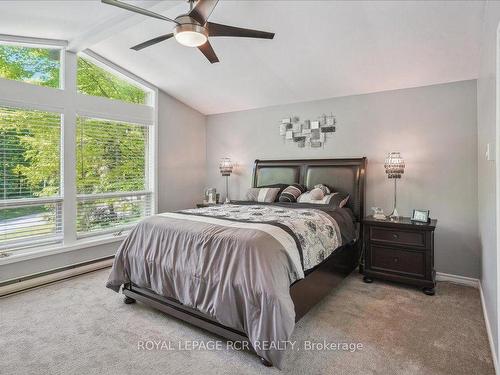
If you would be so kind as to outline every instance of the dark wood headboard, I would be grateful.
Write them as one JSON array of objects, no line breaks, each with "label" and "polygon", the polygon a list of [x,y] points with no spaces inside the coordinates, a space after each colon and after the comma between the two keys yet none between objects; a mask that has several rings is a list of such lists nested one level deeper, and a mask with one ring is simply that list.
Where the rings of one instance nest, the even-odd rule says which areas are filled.
[{"label": "dark wood headboard", "polygon": [[289,160],[256,160],[254,165],[253,180],[253,187],[257,187],[271,184],[282,183],[289,184],[298,183],[304,186],[309,190],[313,188],[314,185],[322,183],[338,191],[350,194],[348,205],[351,209],[358,220],[362,219],[365,214],[365,179],[367,159],[363,158],[333,159],[311,159]]}]

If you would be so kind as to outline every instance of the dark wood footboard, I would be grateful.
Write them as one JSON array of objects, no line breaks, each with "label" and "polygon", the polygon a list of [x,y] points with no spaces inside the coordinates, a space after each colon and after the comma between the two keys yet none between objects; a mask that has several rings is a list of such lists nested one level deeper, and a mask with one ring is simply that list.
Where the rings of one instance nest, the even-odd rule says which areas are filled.
[{"label": "dark wood footboard", "polygon": [[324,262],[319,265],[315,270],[311,272],[303,279],[298,281],[291,286],[290,293],[295,306],[296,322],[300,320],[306,313],[326,296],[330,293],[356,268],[359,257],[358,246],[350,244],[348,244],[338,249]]},{"label": "dark wood footboard", "polygon": [[[303,279],[293,284],[290,288],[290,293],[295,306],[296,322],[300,320],[303,316],[323,298],[334,290],[357,266],[358,255],[357,246],[349,244],[338,249],[324,262],[311,272]],[[229,340],[238,341],[248,341],[247,334],[221,324],[205,314],[195,309],[186,306],[174,299],[164,297],[144,288],[139,287],[132,284],[126,284],[123,289],[123,293],[127,298],[126,303],[132,303],[130,299],[141,302],[181,320],[185,321]]]},{"label": "dark wood footboard", "polygon": [[196,310],[186,306],[175,300],[161,296],[147,289],[141,288],[131,284],[127,284],[123,289],[123,293],[126,297],[143,303],[176,318],[189,323],[225,338],[229,340],[238,341],[248,341],[246,334],[230,327],[225,326],[219,323],[210,317]]}]

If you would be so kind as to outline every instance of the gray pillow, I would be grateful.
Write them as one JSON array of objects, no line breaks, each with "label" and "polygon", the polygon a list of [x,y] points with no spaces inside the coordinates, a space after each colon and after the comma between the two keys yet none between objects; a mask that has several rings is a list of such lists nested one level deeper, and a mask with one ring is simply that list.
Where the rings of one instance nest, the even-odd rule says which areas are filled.
[{"label": "gray pillow", "polygon": [[337,192],[338,193],[333,193],[333,195],[329,201],[328,203],[331,207],[332,206],[340,208],[345,207],[349,199],[350,195],[345,193]]},{"label": "gray pillow", "polygon": [[304,193],[306,189],[302,185],[298,184],[292,184],[282,191],[279,197],[279,202],[287,202],[291,203],[296,202],[298,197],[303,193]]},{"label": "gray pillow", "polygon": [[276,202],[279,200],[279,196],[280,196],[283,190],[289,186],[288,184],[284,184],[276,183],[278,184],[274,184],[258,186],[258,188],[278,188],[280,189],[275,199],[275,203]]},{"label": "gray pillow", "polygon": [[247,200],[251,201],[269,203],[274,202],[277,196],[280,191],[280,188],[249,188],[246,196]]}]

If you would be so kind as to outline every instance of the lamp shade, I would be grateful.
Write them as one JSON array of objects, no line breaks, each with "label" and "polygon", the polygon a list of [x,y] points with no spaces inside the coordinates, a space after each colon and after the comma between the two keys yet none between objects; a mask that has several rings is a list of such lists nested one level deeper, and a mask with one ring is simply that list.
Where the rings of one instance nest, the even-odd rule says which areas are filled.
[{"label": "lamp shade", "polygon": [[219,165],[219,169],[221,173],[222,176],[230,176],[230,175],[232,172],[233,168],[233,164],[230,158],[222,158],[220,161]]},{"label": "lamp shade", "polygon": [[402,174],[404,173],[405,163],[399,152],[390,152],[387,156],[385,160],[384,167],[389,179],[396,178],[401,178]]}]

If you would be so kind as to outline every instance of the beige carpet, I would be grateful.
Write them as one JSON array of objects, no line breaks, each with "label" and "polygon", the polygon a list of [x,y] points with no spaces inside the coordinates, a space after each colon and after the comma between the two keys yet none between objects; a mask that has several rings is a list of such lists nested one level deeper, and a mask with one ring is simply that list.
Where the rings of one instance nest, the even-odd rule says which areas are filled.
[{"label": "beige carpet", "polygon": [[364,346],[357,352],[339,351],[299,351],[287,352],[285,368],[281,371],[263,367],[256,356],[247,352],[228,350],[210,351],[150,350],[138,350],[138,340],[152,340],[175,343],[191,340],[207,343],[218,338],[140,304],[128,305],[122,304],[122,296],[103,287],[109,270],[103,270],[6,298],[0,300],[0,374],[47,374],[53,375],[100,374],[302,374],[402,374],[494,374],[491,356],[477,289],[440,282],[435,297],[428,297],[415,289],[376,281],[372,284],[364,284],[359,274],[354,273],[335,291],[309,313],[296,327],[293,338],[299,348],[307,341],[347,342],[360,343]]}]

